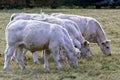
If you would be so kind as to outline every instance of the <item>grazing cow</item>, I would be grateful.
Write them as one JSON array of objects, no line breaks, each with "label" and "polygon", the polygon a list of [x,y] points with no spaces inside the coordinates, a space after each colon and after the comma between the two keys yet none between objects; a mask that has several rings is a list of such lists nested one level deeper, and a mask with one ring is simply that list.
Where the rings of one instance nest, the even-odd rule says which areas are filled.
[{"label": "grazing cow", "polygon": [[111,41],[107,39],[107,38],[104,31],[101,26],[99,22],[95,19],[91,17],[87,17],[75,15],[67,14],[58,13],[54,13],[50,15],[52,16],[63,19],[68,19],[73,21],[76,22],[79,27],[84,38],[89,41],[95,43],[97,43],[100,48],[105,55],[110,56],[111,54],[111,48],[110,43]]},{"label": "grazing cow", "polygon": [[74,45],[81,50],[82,53],[86,55],[86,57],[91,57],[92,56],[92,52],[90,48],[89,42],[85,40],[82,36],[78,26],[73,21],[69,20],[63,20],[58,18],[52,17],[48,16],[50,15],[42,14],[37,15],[39,14],[34,15],[36,14],[21,13],[16,13],[18,14],[13,14],[10,19],[11,20],[9,21],[22,19],[27,20],[31,20],[29,19],[36,20],[41,20],[46,22],[58,24],[64,27],[68,32],[73,41]]},{"label": "grazing cow", "polygon": [[[85,40],[80,31],[79,32],[79,27],[76,25],[77,24],[72,21],[67,19],[64,19],[64,20],[57,18],[53,17],[45,15],[46,14],[41,15],[44,16],[43,19],[41,19],[41,20],[47,22],[61,25],[61,26],[67,30],[74,44],[81,52],[81,53],[86,55],[86,57],[91,57],[92,56],[92,52],[90,48],[89,42]],[[38,19],[39,21],[40,19]]]},{"label": "grazing cow", "polygon": [[[76,56],[75,55],[75,49],[72,42],[70,37],[67,31],[59,25],[55,24],[52,24],[40,21],[30,20],[16,20],[18,21],[13,21],[9,22],[7,26],[5,31],[6,41],[5,59],[4,65],[4,69],[8,71],[10,59],[14,52],[16,48],[18,50],[16,50],[18,54],[17,55],[17,59],[20,65],[21,69],[24,69],[25,67],[25,65],[21,57],[22,57],[23,48],[31,51],[32,52],[43,50],[43,49],[46,50],[47,55],[51,52],[55,61],[57,65],[57,68],[60,69],[62,68],[62,66],[59,61],[59,53],[60,49],[61,49],[65,50],[69,63],[72,68],[76,68],[78,64],[78,61]],[[48,69],[48,65],[46,65],[45,68]],[[47,32],[47,36],[46,34]]]}]

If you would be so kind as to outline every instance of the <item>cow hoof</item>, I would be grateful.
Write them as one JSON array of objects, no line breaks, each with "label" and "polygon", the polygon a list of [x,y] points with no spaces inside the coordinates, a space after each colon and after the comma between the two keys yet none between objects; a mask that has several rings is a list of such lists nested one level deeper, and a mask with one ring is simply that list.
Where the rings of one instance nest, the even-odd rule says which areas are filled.
[{"label": "cow hoof", "polygon": [[62,66],[60,66],[59,65],[58,70],[62,70]]},{"label": "cow hoof", "polygon": [[45,68],[46,71],[49,71],[49,68]]},{"label": "cow hoof", "polygon": [[4,65],[4,70],[7,71],[8,71],[8,67],[5,67]]},{"label": "cow hoof", "polygon": [[26,69],[25,66],[22,66],[21,69],[22,70],[24,71]]},{"label": "cow hoof", "polygon": [[40,64],[39,61],[35,61],[34,63],[36,64]]}]

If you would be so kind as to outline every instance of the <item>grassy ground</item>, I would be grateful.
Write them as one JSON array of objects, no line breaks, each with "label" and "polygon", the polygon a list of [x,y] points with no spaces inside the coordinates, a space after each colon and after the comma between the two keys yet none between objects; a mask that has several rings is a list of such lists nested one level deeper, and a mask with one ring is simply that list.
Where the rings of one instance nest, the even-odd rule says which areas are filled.
[{"label": "grassy ground", "polygon": [[25,71],[21,71],[19,66],[17,62],[15,61],[11,61],[10,64],[10,68],[8,72],[4,71],[3,68],[4,58],[5,42],[5,36],[4,31],[5,33],[5,28],[7,24],[12,13],[20,12],[39,13],[40,13],[40,9],[25,9],[21,10],[0,10],[0,80],[120,80],[120,39],[120,10],[118,9],[113,10],[105,9],[99,9],[101,10],[93,9],[52,9],[43,9],[44,12],[49,14],[55,12],[59,12],[73,14],[81,15],[86,16],[90,16],[95,18],[100,22],[102,26],[105,31],[108,38],[111,39],[112,52],[112,56],[111,57],[107,57],[104,55],[102,53],[96,44],[91,44],[94,56],[93,57],[91,60],[81,59],[79,61],[79,65],[77,69],[71,69],[68,65],[61,61],[61,62],[63,66],[63,70],[59,71],[60,70],[57,70],[56,66],[53,60],[50,60],[50,71],[48,71],[44,70],[43,65],[43,61],[40,56],[39,59],[40,59],[40,63],[39,65],[35,65],[32,60],[32,56],[30,52],[27,53],[27,58],[25,62],[26,66],[26,70]]}]

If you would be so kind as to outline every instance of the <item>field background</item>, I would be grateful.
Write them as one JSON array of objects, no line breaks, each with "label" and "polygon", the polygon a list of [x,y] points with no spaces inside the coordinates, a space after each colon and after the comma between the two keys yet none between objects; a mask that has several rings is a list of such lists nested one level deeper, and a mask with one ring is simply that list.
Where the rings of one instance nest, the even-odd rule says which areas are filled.
[{"label": "field background", "polygon": [[[101,10],[93,9],[43,9],[43,12],[50,14],[54,12],[59,12],[64,13],[75,14],[85,16],[90,16],[96,18],[101,24],[108,38],[111,39],[112,55],[111,57],[107,57],[100,51],[99,46],[98,48],[96,44],[91,44],[94,56],[90,60],[84,59],[80,59],[79,61],[79,65],[77,69],[71,69],[68,64],[65,63],[61,61],[61,62],[63,66],[63,70],[59,71],[60,70],[57,70],[56,66],[53,60],[51,59],[49,62],[50,71],[48,71],[44,70],[43,65],[43,60],[39,54],[40,65],[35,65],[32,60],[32,55],[29,51],[27,54],[27,57],[25,61],[26,66],[26,70],[24,71],[21,70],[17,62],[18,61],[12,61],[10,62],[9,71],[7,72],[3,70],[4,59],[5,41],[5,29],[11,15],[11,14],[21,12],[36,13],[40,13],[41,9],[37,8],[33,9],[30,9],[14,10],[0,10],[0,80],[120,80],[120,10],[118,9],[99,9]],[[41,53],[40,51],[39,53]]]}]

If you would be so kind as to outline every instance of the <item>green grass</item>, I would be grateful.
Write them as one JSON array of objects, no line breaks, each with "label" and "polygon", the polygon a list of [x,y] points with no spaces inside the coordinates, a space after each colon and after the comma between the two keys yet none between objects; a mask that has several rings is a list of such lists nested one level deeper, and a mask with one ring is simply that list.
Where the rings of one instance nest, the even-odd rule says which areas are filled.
[{"label": "green grass", "polygon": [[40,65],[35,65],[32,60],[32,55],[29,51],[27,54],[27,58],[25,61],[26,66],[26,70],[24,71],[21,70],[17,62],[18,61],[11,61],[10,64],[9,68],[11,68],[7,72],[3,70],[4,58],[4,53],[3,55],[5,48],[5,29],[10,17],[12,13],[23,12],[36,13],[40,13],[40,10],[42,9],[36,8],[35,9],[31,9],[13,10],[0,10],[0,80],[120,80],[120,10],[118,9],[99,9],[101,10],[93,9],[43,9],[44,12],[50,14],[54,12],[60,12],[64,13],[75,14],[85,16],[90,16],[96,18],[101,24],[108,38],[111,39],[112,55],[111,57],[106,57],[100,50],[97,46],[96,44],[91,44],[92,50],[94,55],[91,60],[81,59],[79,61],[79,65],[77,69],[71,69],[68,64],[65,63],[61,61],[61,62],[63,66],[63,70],[59,71],[60,70],[57,70],[55,63],[53,60],[50,60],[50,66],[49,64],[50,70],[51,71],[48,71],[44,70],[43,65],[43,59],[42,59],[39,54]]}]

